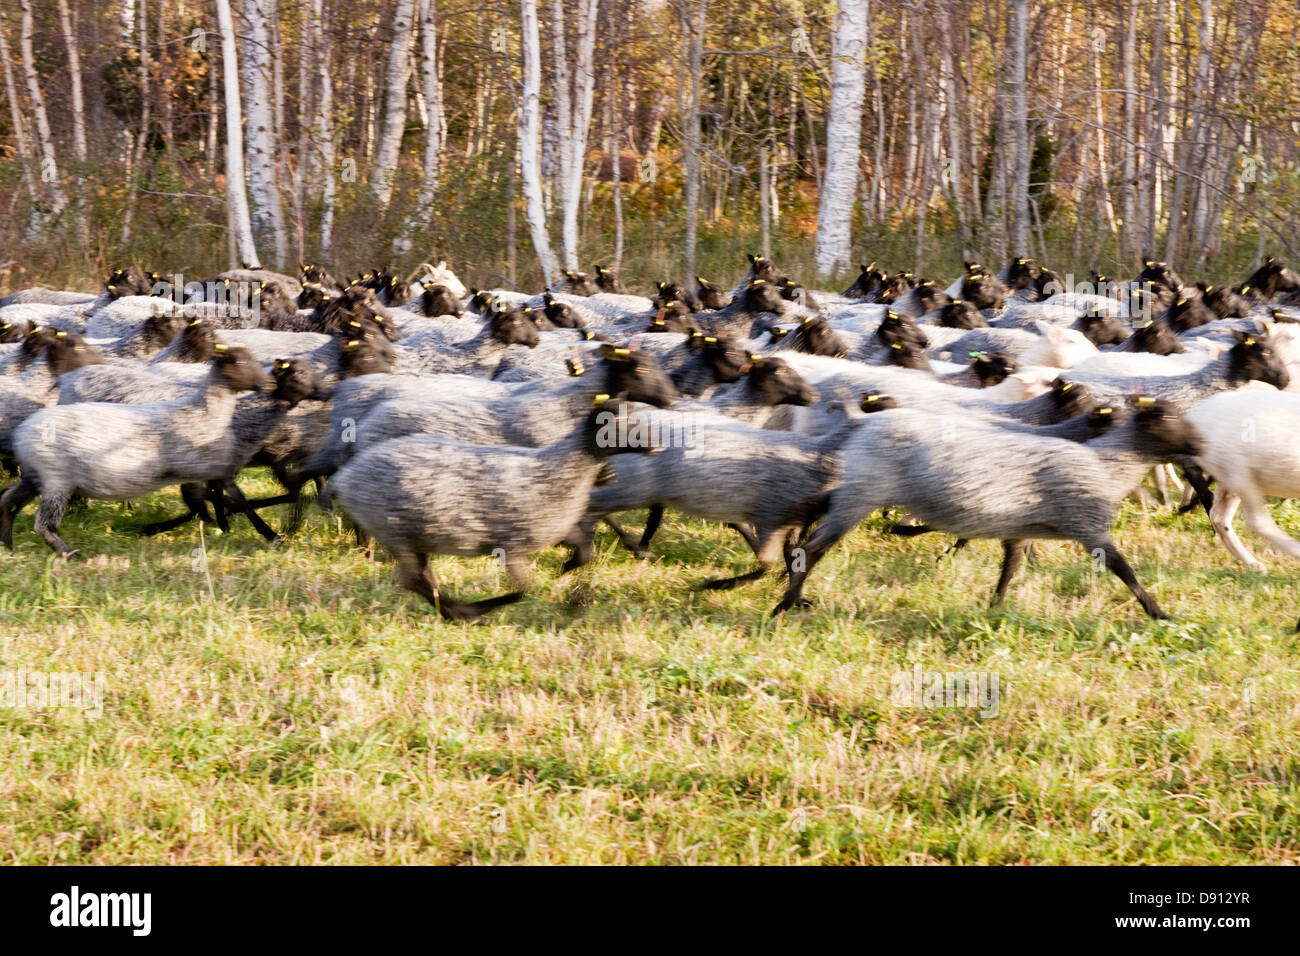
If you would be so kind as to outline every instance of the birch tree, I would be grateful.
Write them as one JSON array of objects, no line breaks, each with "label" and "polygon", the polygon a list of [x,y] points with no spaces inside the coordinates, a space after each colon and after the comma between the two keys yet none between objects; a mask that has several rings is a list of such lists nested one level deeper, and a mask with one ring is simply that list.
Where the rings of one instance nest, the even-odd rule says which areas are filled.
[{"label": "birch tree", "polygon": [[683,11],[683,25],[688,32],[689,93],[683,133],[683,146],[685,173],[685,211],[684,259],[685,275],[697,274],[696,257],[700,185],[700,142],[701,138],[700,95],[704,32],[708,0],[695,0],[694,23],[690,21],[689,14]]},{"label": "birch tree", "polygon": [[414,205],[402,233],[401,241],[408,245],[405,236],[424,223],[432,215],[438,183],[443,145],[442,120],[443,116],[441,79],[437,45],[438,41],[436,0],[419,0],[418,9],[420,40],[420,73],[424,104],[425,145],[423,159],[421,185]]},{"label": "birch tree", "polygon": [[6,92],[10,107],[11,120],[15,133],[16,149],[23,181],[31,201],[31,210],[24,233],[24,238],[28,240],[34,239],[42,223],[38,207],[39,195],[33,171],[32,155],[26,132],[19,95],[13,72],[13,63],[5,34],[8,25],[0,12],[0,60],[3,64]]},{"label": "birch tree", "polygon": [[323,28],[325,13],[324,0],[312,0],[313,7],[312,31],[314,48],[316,52],[317,87],[317,102],[311,130],[313,155],[320,164],[322,191],[322,209],[320,231],[320,247],[323,253],[331,250],[336,198],[335,162],[336,155],[333,131],[333,82],[330,68],[331,52],[328,36]]},{"label": "birch tree", "polygon": [[31,0],[21,0],[20,54],[27,87],[30,107],[35,124],[41,155],[40,181],[44,185],[43,198],[48,205],[48,211],[51,216],[56,216],[67,206],[67,198],[60,181],[55,145],[48,117],[45,100],[36,69],[33,48],[33,16]]},{"label": "birch tree", "polygon": [[815,261],[819,277],[827,277],[848,266],[851,260],[851,227],[859,174],[859,153],[861,138],[861,114],[865,91],[865,38],[867,31],[867,0],[839,0],[836,22],[832,37],[832,57],[831,100],[826,123],[826,164],[819,201]]},{"label": "birch tree", "polygon": [[406,118],[407,106],[406,88],[410,78],[414,0],[396,0],[392,22],[391,39],[385,73],[384,110],[371,185],[372,195],[382,209],[390,203]]},{"label": "birch tree", "polygon": [[288,258],[288,246],[277,172],[277,151],[272,82],[271,21],[276,15],[276,0],[245,0],[244,9],[245,20],[243,74],[248,106],[246,152],[253,230],[260,243],[273,245],[276,264],[284,264]]},{"label": "birch tree", "polygon": [[571,269],[578,268],[578,219],[584,170],[593,108],[595,72],[593,63],[599,0],[579,0],[574,64],[570,70],[565,38],[564,6],[562,0],[553,0],[552,8],[555,66],[555,96],[558,125],[558,176],[562,220],[561,249],[565,267]]},{"label": "birch tree", "polygon": [[546,282],[550,282],[560,269],[551,246],[546,226],[539,143],[540,125],[541,51],[536,0],[521,0],[522,84],[518,122],[519,159],[525,202],[525,215],[534,247]]},{"label": "birch tree", "polygon": [[215,0],[219,32],[221,37],[226,121],[226,172],[227,200],[236,237],[240,259],[245,267],[260,268],[251,224],[250,213],[244,179],[242,122],[239,71],[234,24],[229,0]]},{"label": "birch tree", "polygon": [[58,7],[61,29],[68,59],[72,113],[73,139],[74,152],[79,162],[85,163],[87,159],[86,124],[79,51],[79,46],[74,34],[72,21],[67,0],[58,0]]},{"label": "birch tree", "polygon": [[1012,128],[1015,145],[1016,164],[1012,193],[1012,240],[1015,255],[1027,255],[1030,249],[1031,225],[1029,206],[1030,149],[1027,94],[1027,52],[1029,25],[1028,0],[1014,0],[1010,44],[1012,48]]}]

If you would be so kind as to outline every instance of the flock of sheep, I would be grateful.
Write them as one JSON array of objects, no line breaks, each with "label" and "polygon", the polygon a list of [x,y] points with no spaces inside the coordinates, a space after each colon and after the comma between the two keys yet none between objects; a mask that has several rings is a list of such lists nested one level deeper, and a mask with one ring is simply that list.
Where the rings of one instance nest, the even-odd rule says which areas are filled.
[{"label": "flock of sheep", "polygon": [[[894,533],[1000,539],[1005,555],[993,600],[1001,601],[1032,539],[1075,539],[1122,580],[1152,617],[1164,617],[1109,535],[1119,504],[1151,475],[1163,498],[1184,490],[1183,507],[1206,506],[1218,535],[1235,559],[1262,568],[1231,527],[1236,509],[1270,546],[1300,558],[1300,547],[1270,519],[1264,498],[1300,496],[1300,396],[1290,392],[1300,359],[1300,277],[1271,257],[1240,287],[1188,285],[1166,264],[1149,260],[1137,278],[1116,283],[1094,273],[1085,290],[1032,260],[1017,258],[997,274],[973,262],[949,286],[868,266],[842,295],[810,290],[754,255],[738,285],[659,283],[653,298],[627,294],[611,269],[569,273],[543,295],[466,289],[445,265],[421,267],[409,281],[380,269],[342,283],[316,265],[297,276],[238,269],[195,284],[131,268],[115,271],[98,296],[31,288],[0,301],[0,461],[19,479],[0,495],[0,538],[12,549],[14,516],[39,495],[34,529],[61,555],[74,554],[59,528],[74,497],[121,501],[179,485],[181,514],[141,530],[156,534],[197,517],[227,528],[232,514],[244,514],[269,541],[280,537],[257,513],[270,504],[293,503],[296,527],[306,484],[352,519],[360,545],[376,539],[395,557],[400,581],[451,620],[473,620],[524,595],[530,555],[561,543],[572,549],[566,572],[591,560],[596,525],[605,522],[628,549],[645,557],[665,508],[728,525],[743,537],[757,558],[752,572],[703,584],[724,589],[757,579],[781,560],[789,583],[774,613],[803,605],[806,580],[825,553],[877,508],[898,508]],[[518,589],[486,600],[461,601],[441,590],[429,571],[430,555],[497,555]],[[249,501],[235,483],[243,468],[269,466],[285,494]],[[649,508],[649,522],[638,538],[619,524],[618,513]]]}]

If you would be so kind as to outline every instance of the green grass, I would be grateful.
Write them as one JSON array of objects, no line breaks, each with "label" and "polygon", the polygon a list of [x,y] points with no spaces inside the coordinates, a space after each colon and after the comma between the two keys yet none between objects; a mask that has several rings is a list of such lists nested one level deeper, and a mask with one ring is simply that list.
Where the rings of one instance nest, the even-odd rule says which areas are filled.
[{"label": "green grass", "polygon": [[[946,539],[888,537],[879,517],[865,524],[817,568],[808,588],[817,608],[769,620],[780,587],[773,579],[729,593],[692,593],[694,582],[749,567],[745,545],[729,531],[681,518],[666,521],[652,561],[638,561],[602,537],[596,563],[576,576],[558,578],[559,550],[536,558],[534,593],[481,626],[446,624],[394,583],[390,561],[358,552],[340,519],[312,509],[304,531],[280,547],[266,547],[241,519],[231,535],[205,530],[206,571],[197,526],[142,540],[129,527],[173,513],[179,498],[169,492],[126,506],[94,502],[68,516],[64,535],[89,557],[62,564],[31,531],[31,511],[18,520],[15,552],[0,555],[0,670],[103,672],[108,689],[100,718],[70,708],[0,709],[0,861],[26,863],[1300,863],[1300,717],[1295,626],[1300,598],[1294,567],[1272,555],[1267,576],[1240,570],[1212,539],[1204,516],[1125,508],[1116,539],[1174,620],[1152,624],[1124,588],[1073,545],[1043,542],[1000,610],[986,610],[1001,551],[989,541],[936,561]],[[969,709],[899,707],[890,700],[890,676],[920,664],[928,671],[996,671],[1001,683],[1000,712],[988,720]],[[434,571],[457,595],[481,596],[506,590],[495,561],[435,559]],[[266,493],[273,486],[259,473],[246,489]],[[1294,527],[1298,513],[1279,505],[1279,520]]]}]

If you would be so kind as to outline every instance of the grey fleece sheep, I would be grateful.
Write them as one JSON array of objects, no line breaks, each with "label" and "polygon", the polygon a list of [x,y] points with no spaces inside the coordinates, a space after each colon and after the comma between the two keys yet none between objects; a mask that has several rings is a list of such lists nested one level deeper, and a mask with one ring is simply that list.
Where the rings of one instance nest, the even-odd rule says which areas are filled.
[{"label": "grey fleece sheep", "polygon": [[[396,558],[400,583],[427,600],[448,620],[475,620],[494,608],[520,600],[526,584],[525,559],[532,553],[562,543],[589,548],[574,528],[587,510],[589,494],[611,453],[650,450],[613,446],[606,438],[616,412],[601,406],[582,418],[564,439],[540,449],[505,446],[471,446],[436,437],[413,437],[384,442],[357,456],[330,480],[336,500],[361,530],[380,541]],[[474,556],[494,554],[501,556],[518,591],[473,603],[458,602],[440,591],[428,568],[429,554]]]},{"label": "grey fleece sheep", "polygon": [[471,444],[539,447],[552,443],[571,431],[577,418],[587,413],[596,394],[622,395],[628,400],[666,408],[679,396],[671,381],[647,355],[605,345],[604,354],[593,359],[591,367],[578,376],[515,388],[504,396],[484,399],[450,393],[432,401],[427,398],[385,401],[357,422],[355,444],[338,446],[341,460],[384,441],[415,434],[438,435]]},{"label": "grey fleece sheep", "polygon": [[1250,380],[1262,381],[1280,390],[1285,389],[1290,381],[1290,374],[1264,334],[1239,331],[1235,333],[1236,343],[1230,350],[1184,374],[1167,374],[1173,357],[1136,354],[1128,357],[1130,362],[1145,363],[1152,371],[1147,374],[1117,375],[1090,371],[1088,363],[1062,372],[1061,379],[1083,385],[1096,400],[1119,405],[1129,396],[1138,393],[1166,401],[1179,411],[1186,411],[1200,401],[1216,393],[1236,388]]},{"label": "grey fleece sheep", "polygon": [[889,505],[902,506],[928,527],[964,538],[998,538],[1004,542],[1005,559],[993,602],[1000,602],[1031,538],[1074,539],[1104,559],[1106,566],[1126,584],[1152,618],[1167,617],[1152,597],[1144,590],[1111,539],[1110,530],[1120,501],[1152,465],[1199,451],[1199,439],[1168,405],[1147,399],[1130,419],[1084,445],[972,419],[954,423],[948,415],[902,407],[867,417],[840,447],[846,467],[841,485],[831,492],[825,519],[807,541],[805,551],[790,565],[790,583],[774,614],[805,603],[802,592],[807,575],[829,549],[875,509]]},{"label": "grey fleece sheep", "polygon": [[754,552],[759,566],[753,571],[735,577],[705,582],[708,589],[728,588],[761,577],[780,554],[781,545],[793,545],[799,531],[816,517],[842,471],[836,450],[852,427],[848,417],[816,437],[759,428],[723,416],[692,412],[637,412],[631,417],[644,423],[647,433],[683,437],[657,454],[614,459],[610,466],[613,480],[594,489],[581,530],[589,538],[596,520],[621,511],[651,507],[651,514],[639,546],[625,539],[624,545],[639,553],[648,548],[666,506],[699,518],[726,523],[742,534]]},{"label": "grey fleece sheep", "polygon": [[74,494],[106,500],[127,500],[182,482],[230,479],[231,450],[237,441],[230,427],[239,391],[268,388],[270,379],[247,349],[223,347],[214,361],[206,389],[178,401],[148,405],[81,404],[44,408],[19,426],[14,436],[15,454],[22,467],[22,481],[0,496],[0,539],[11,548],[13,516],[38,493],[42,496],[35,527],[51,548],[67,556],[74,551],[58,533],[62,518]]},{"label": "grey fleece sheep", "polygon": [[59,377],[86,364],[101,362],[102,358],[78,334],[59,331],[45,341],[39,357],[22,375],[0,379],[0,454],[7,458],[12,454],[14,432],[27,418],[42,408],[55,404],[59,398],[55,383]]}]

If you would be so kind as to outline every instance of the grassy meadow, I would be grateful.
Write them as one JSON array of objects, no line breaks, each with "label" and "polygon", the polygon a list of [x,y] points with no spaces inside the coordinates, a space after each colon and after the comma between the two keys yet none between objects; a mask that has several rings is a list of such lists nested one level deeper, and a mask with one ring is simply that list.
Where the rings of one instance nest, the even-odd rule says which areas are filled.
[{"label": "grassy meadow", "polygon": [[[1206,516],[1125,504],[1116,540],[1174,620],[1151,623],[1125,589],[1074,544],[1042,543],[999,610],[987,610],[1001,548],[987,541],[942,558],[943,537],[894,538],[875,516],[816,568],[808,589],[816,608],[772,621],[776,579],[731,592],[692,592],[695,582],[749,568],[749,551],[733,532],[677,517],[665,521],[651,561],[636,560],[604,535],[592,567],[559,579],[560,549],[537,557],[532,596],[478,626],[446,623],[394,584],[391,561],[359,551],[343,518],[315,509],[296,537],[270,548],[240,518],[229,535],[194,525],[148,540],[131,528],[176,512],[180,498],[170,491],[127,505],[94,502],[69,514],[63,533],[84,557],[61,563],[32,532],[31,508],[17,521],[14,552],[0,554],[0,671],[102,672],[106,689],[100,717],[72,707],[0,708],[0,858],[6,863],[390,863],[923,864],[1300,862],[1300,641],[1293,631],[1300,606],[1296,568],[1274,555],[1265,576],[1240,569],[1213,540]],[[996,672],[1000,685],[996,717],[965,707],[903,706],[891,697],[891,676],[921,666],[925,672]],[[456,595],[482,596],[508,589],[494,560],[434,559],[434,572]],[[245,489],[270,494],[273,482],[253,472]],[[1300,510],[1277,505],[1283,526],[1300,525]],[[274,526],[286,522],[287,508],[266,512]]]}]

